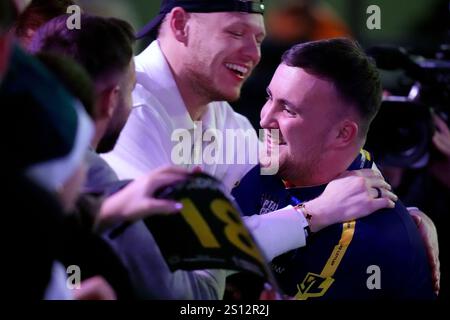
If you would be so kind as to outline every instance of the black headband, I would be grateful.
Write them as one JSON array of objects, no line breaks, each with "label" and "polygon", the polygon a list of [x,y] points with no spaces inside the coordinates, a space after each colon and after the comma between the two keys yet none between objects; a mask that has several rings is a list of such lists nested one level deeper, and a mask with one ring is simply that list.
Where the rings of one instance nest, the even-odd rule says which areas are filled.
[{"label": "black headband", "polygon": [[168,1],[161,7],[160,14],[166,14],[170,12],[174,7],[180,7],[184,8],[188,12],[206,13],[215,12],[233,12],[256,13],[263,14],[265,7],[262,1],[254,1],[232,0],[181,0],[179,1]]},{"label": "black headband", "polygon": [[236,0],[163,0],[159,14],[146,25],[137,33],[136,37],[140,38],[151,35],[155,38],[159,26],[163,20],[166,14],[170,13],[173,8],[177,7],[181,7],[188,12],[201,13],[224,12],[238,12],[258,14],[263,14],[265,7],[262,0],[258,1],[250,0],[252,1]]}]

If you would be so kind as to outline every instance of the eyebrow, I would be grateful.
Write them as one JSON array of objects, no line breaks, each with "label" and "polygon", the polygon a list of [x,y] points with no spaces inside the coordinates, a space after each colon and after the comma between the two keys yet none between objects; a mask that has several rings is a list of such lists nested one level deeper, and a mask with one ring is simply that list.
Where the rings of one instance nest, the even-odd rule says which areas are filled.
[{"label": "eyebrow", "polygon": [[291,110],[292,109],[296,111],[299,111],[298,107],[294,104],[289,101],[284,99],[280,99],[279,101],[283,104],[288,106]]}]

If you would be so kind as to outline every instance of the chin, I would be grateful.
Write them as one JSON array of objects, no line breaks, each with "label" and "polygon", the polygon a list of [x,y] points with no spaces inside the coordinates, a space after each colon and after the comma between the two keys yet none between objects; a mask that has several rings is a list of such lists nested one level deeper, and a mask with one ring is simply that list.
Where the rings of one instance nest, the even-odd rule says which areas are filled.
[{"label": "chin", "polygon": [[229,102],[233,102],[237,101],[240,97],[240,92],[238,93],[233,93],[223,94],[221,99],[220,100]]},{"label": "chin", "polygon": [[237,101],[240,97],[241,93],[241,89],[240,87],[238,88],[231,88],[228,90],[224,90],[221,92],[222,98],[221,100],[224,100],[229,102],[233,102]]}]

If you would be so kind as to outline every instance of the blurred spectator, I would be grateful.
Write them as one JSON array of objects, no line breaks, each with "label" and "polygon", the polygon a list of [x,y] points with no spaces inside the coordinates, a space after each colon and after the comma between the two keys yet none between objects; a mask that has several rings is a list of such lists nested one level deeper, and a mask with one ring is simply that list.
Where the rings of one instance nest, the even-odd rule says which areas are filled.
[{"label": "blurred spectator", "polygon": [[71,95],[79,99],[88,114],[93,118],[95,114],[95,107],[96,103],[95,98],[94,85],[90,77],[84,69],[84,68],[68,57],[47,53],[38,53],[36,56],[58,79],[65,88],[67,90],[71,93]]},{"label": "blurred spectator", "polygon": [[[76,197],[78,199],[76,207],[72,208],[63,220],[61,239],[59,245],[58,258],[67,267],[71,265],[78,265],[82,271],[82,280],[87,280],[92,277],[100,275],[109,282],[114,289],[114,295],[121,299],[132,299],[133,295],[126,269],[114,253],[112,249],[97,235],[92,232],[95,216],[99,207],[95,206],[91,211],[86,211],[80,210],[80,198]],[[84,69],[68,57],[45,53],[39,53],[37,57],[64,85],[69,92],[76,98],[87,103],[85,109],[90,111],[91,115],[95,112],[94,95],[94,86]],[[97,284],[102,282],[95,281],[91,283]]]},{"label": "blurred spectator", "polygon": [[18,13],[20,13],[24,11],[26,7],[30,4],[32,0],[12,0],[16,8]]},{"label": "blurred spectator", "polygon": [[269,9],[266,18],[266,25],[268,33],[268,37],[274,41],[285,43],[296,43],[324,39],[346,36],[350,36],[350,30],[346,25],[333,11],[333,10],[322,1],[318,0],[281,0],[275,2]]},{"label": "blurred spectator", "polygon": [[433,118],[436,128],[433,138],[433,146],[428,164],[424,167],[416,169],[383,166],[381,169],[387,180],[390,182],[396,193],[403,201],[408,206],[418,207],[425,212],[426,212],[436,225],[439,241],[441,272],[441,287],[439,298],[443,300],[448,299],[450,287],[449,256],[449,240],[448,233],[446,229],[450,222],[450,215],[449,211],[450,205],[450,131],[447,124],[437,115],[433,114]]},{"label": "blurred spectator", "polygon": [[21,44],[24,48],[28,48],[34,34],[38,28],[53,18],[67,13],[67,8],[72,5],[76,4],[76,2],[72,0],[32,0],[31,2],[19,16],[15,24],[15,34]]},{"label": "blurred spectator", "polygon": [[2,158],[2,166],[9,169],[4,173],[8,191],[6,199],[9,203],[8,208],[12,208],[12,214],[5,217],[8,225],[20,226],[21,233],[11,248],[6,248],[7,253],[4,257],[12,264],[7,273],[15,282],[12,287],[6,287],[10,298],[35,299],[44,298],[44,290],[50,278],[59,285],[53,286],[59,291],[47,293],[54,297],[69,298],[70,294],[65,285],[65,272],[61,273],[61,265],[56,262],[63,215],[62,211],[71,208],[83,179],[83,170],[82,161],[93,132],[92,124],[84,111],[75,105],[73,99],[46,70],[42,65],[15,47],[12,54],[8,71],[0,90],[0,102],[5,107],[4,114],[10,124],[2,127],[1,135],[11,137],[3,144],[13,157]]},{"label": "blurred spectator", "polygon": [[1,1],[0,4],[0,85],[3,77],[7,70],[9,63],[11,49],[12,43],[12,36],[9,30],[13,24],[16,16],[17,12],[12,2],[7,0],[8,1]]},{"label": "blurred spectator", "polygon": [[[81,5],[85,12],[91,15],[99,16],[104,17],[112,17],[119,18],[128,22],[135,28],[139,25],[136,9],[136,1],[110,0],[107,1],[107,6],[105,0],[76,0]],[[149,2],[148,0],[144,1]]]},{"label": "blurred spectator", "polygon": [[[33,52],[49,52],[62,54],[75,59],[84,67],[94,82],[95,90],[95,106],[92,113],[96,128],[96,133],[87,157],[88,165],[88,176],[82,192],[108,197],[102,203],[86,194],[79,200],[78,207],[80,215],[78,217],[89,231],[94,225],[102,227],[99,231],[110,231],[104,225],[115,225],[126,220],[135,220],[154,213],[175,212],[181,209],[180,205],[172,201],[152,198],[154,192],[160,187],[185,178],[186,173],[183,169],[165,168],[154,171],[126,185],[130,181],[120,181],[110,167],[97,154],[94,150],[108,151],[115,143],[131,109],[131,93],[135,83],[135,73],[132,46],[134,34],[131,26],[123,20],[82,15],[81,22],[84,27],[80,30],[67,30],[65,23],[66,16],[58,17],[50,21],[37,32],[30,47]],[[126,283],[126,278],[116,262],[115,270],[99,247],[89,248],[93,243],[93,235],[89,242],[73,243],[71,252],[82,251],[78,247],[83,246],[85,252],[97,252],[97,256],[90,254],[78,255],[77,259],[83,261],[83,269],[91,273],[97,270],[112,284],[120,299],[134,297],[135,292],[129,292]],[[163,259],[156,245],[152,249],[152,259],[161,264]],[[102,234],[107,240],[110,232],[106,232]],[[163,281],[155,276],[154,281]],[[134,269],[130,269],[130,274],[134,274]],[[164,293],[154,292],[155,296]],[[75,259],[72,252],[70,259]],[[62,63],[58,63],[60,71]],[[109,261],[115,260],[110,256]]]}]

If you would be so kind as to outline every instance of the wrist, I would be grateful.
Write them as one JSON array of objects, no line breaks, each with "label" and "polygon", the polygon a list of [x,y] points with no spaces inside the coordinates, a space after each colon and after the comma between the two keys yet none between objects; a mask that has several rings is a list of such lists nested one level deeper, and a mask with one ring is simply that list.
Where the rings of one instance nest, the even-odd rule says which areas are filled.
[{"label": "wrist", "polygon": [[319,202],[315,199],[312,200],[304,203],[303,203],[301,208],[302,214],[304,214],[306,219],[308,220],[310,231],[314,233],[317,232],[327,226],[326,222],[324,220],[323,210]]},{"label": "wrist", "polygon": [[106,227],[115,223],[119,216],[122,214],[123,210],[122,206],[123,202],[118,199],[119,195],[120,194],[116,194],[106,198],[101,205],[100,212],[97,219],[97,227],[100,228]]}]

